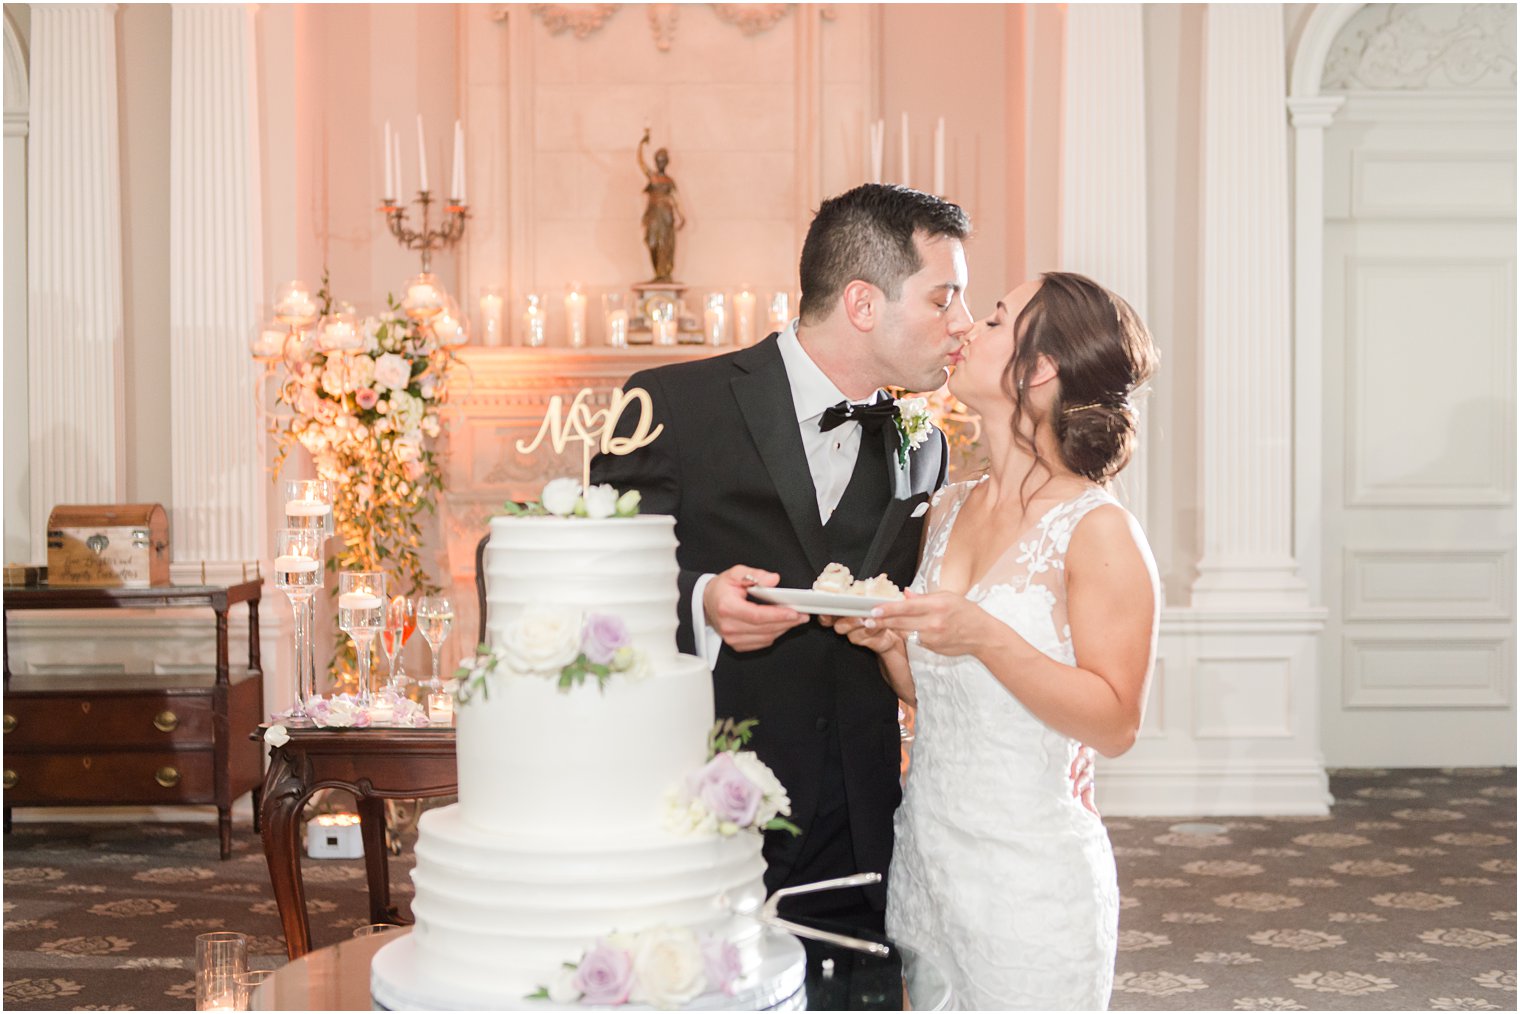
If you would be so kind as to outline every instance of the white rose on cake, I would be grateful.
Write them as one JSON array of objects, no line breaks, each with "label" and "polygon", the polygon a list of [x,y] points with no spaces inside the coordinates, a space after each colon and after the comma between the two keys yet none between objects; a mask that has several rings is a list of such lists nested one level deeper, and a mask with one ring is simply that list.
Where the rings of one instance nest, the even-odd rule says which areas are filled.
[{"label": "white rose on cake", "polygon": [[560,478],[552,480],[545,485],[541,495],[541,503],[545,511],[556,516],[567,517],[574,512],[577,503],[581,497],[581,484],[573,478]]},{"label": "white rose on cake", "polygon": [[505,630],[500,646],[509,667],[520,674],[556,674],[580,655],[582,619],[576,611],[547,609],[528,609]]},{"label": "white rose on cake", "polygon": [[633,955],[634,987],[629,997],[631,1002],[648,1004],[657,1008],[672,1009],[686,1005],[702,993],[706,983],[705,963],[699,942],[692,930],[658,928],[640,933]]},{"label": "white rose on cake", "polygon": [[613,486],[605,484],[588,487],[584,494],[585,514],[590,519],[603,519],[611,517],[617,512],[619,493]]}]

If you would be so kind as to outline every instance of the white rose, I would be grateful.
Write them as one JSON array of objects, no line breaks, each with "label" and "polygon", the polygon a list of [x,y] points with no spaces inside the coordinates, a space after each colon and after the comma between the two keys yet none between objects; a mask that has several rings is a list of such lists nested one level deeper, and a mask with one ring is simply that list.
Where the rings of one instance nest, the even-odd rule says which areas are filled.
[{"label": "white rose", "polygon": [[431,413],[425,416],[422,425],[422,431],[429,437],[438,437],[441,428],[437,415]]},{"label": "white rose", "polygon": [[425,413],[425,405],[420,399],[403,390],[394,390],[390,397],[391,406],[390,413],[395,427],[400,430],[418,430]]},{"label": "white rose", "polygon": [[321,374],[320,386],[325,393],[334,398],[341,397],[344,392],[344,376],[338,359],[334,357],[328,360]]},{"label": "white rose", "polygon": [[432,400],[436,386],[436,377],[432,374],[427,374],[419,381],[419,392],[421,397],[425,399]]},{"label": "white rose", "polygon": [[575,510],[576,501],[581,497],[581,484],[573,478],[560,478],[548,482],[543,489],[540,501],[545,510],[552,514],[563,517],[569,516]]},{"label": "white rose", "polygon": [[755,825],[762,826],[778,815],[789,816],[791,812],[789,798],[784,787],[768,766],[763,763],[753,751],[738,751],[733,756],[735,765],[741,773],[761,790],[762,798]]},{"label": "white rose", "polygon": [[501,646],[509,666],[518,673],[554,674],[576,659],[580,652],[582,618],[577,611],[560,609],[528,609],[505,630]]},{"label": "white rose", "polygon": [[392,451],[398,461],[404,463],[419,460],[422,452],[419,442],[404,437],[394,440],[392,446]]},{"label": "white rose", "polygon": [[376,361],[362,352],[349,357],[346,374],[345,385],[349,391],[369,387],[375,378]]},{"label": "white rose", "polygon": [[706,977],[704,960],[695,933],[688,929],[671,929],[657,928],[640,933],[633,955],[634,984],[629,1001],[666,1009],[677,1008],[688,1004],[704,991]]},{"label": "white rose", "polygon": [[409,385],[411,374],[410,364],[402,357],[395,353],[385,353],[376,360],[373,379],[376,387],[398,390],[403,390]]},{"label": "white rose", "polygon": [[562,967],[559,974],[547,990],[549,1000],[556,1004],[573,1004],[580,1000],[582,994],[575,984],[577,972],[574,968]]},{"label": "white rose", "polygon": [[286,744],[290,738],[287,728],[281,724],[274,724],[267,729],[264,738],[265,742],[272,747],[280,747]]},{"label": "white rose", "polygon": [[584,494],[586,513],[589,518],[600,519],[611,517],[616,513],[618,498],[617,490],[608,483],[589,487]]}]

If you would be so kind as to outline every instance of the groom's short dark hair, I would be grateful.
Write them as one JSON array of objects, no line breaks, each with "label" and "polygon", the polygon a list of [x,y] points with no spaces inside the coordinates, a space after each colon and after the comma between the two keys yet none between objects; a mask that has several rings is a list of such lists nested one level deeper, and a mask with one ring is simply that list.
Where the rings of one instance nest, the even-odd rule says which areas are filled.
[{"label": "groom's short dark hair", "polygon": [[923,267],[913,240],[919,232],[929,237],[948,236],[964,241],[971,229],[965,210],[953,203],[901,185],[865,184],[823,202],[810,227],[802,249],[800,264],[801,299],[798,313],[805,324],[826,319],[842,291],[852,280],[863,280],[881,288],[890,300],[900,299],[902,283]]}]

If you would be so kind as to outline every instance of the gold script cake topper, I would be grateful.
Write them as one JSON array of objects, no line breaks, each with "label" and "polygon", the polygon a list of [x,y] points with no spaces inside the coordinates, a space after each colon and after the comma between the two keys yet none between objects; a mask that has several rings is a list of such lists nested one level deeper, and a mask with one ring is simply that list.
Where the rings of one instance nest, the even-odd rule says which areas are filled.
[{"label": "gold script cake topper", "polygon": [[[591,388],[581,388],[566,411],[561,395],[552,396],[540,428],[531,442],[519,440],[515,444],[519,453],[532,454],[547,436],[556,454],[563,454],[567,445],[573,441],[581,442],[583,458],[582,488],[590,489],[590,462],[596,451],[618,455],[626,455],[650,444],[663,432],[663,424],[651,427],[653,411],[651,398],[645,389],[636,388],[625,391],[620,388],[612,390],[608,407],[593,410],[590,403],[594,393]],[[639,420],[630,436],[618,437],[614,435],[621,416],[631,403],[639,402]]]}]

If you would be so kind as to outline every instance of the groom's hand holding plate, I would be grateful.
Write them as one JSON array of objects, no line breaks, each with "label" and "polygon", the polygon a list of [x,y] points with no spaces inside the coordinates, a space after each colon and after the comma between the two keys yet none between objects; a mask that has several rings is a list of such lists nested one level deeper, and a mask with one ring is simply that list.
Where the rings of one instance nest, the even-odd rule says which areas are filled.
[{"label": "groom's hand holding plate", "polygon": [[754,651],[769,647],[782,633],[807,621],[807,616],[783,605],[762,604],[749,598],[754,589],[772,588],[779,583],[779,574],[751,566],[737,565],[714,576],[703,591],[703,607],[707,621],[734,651]]}]

